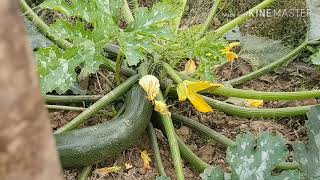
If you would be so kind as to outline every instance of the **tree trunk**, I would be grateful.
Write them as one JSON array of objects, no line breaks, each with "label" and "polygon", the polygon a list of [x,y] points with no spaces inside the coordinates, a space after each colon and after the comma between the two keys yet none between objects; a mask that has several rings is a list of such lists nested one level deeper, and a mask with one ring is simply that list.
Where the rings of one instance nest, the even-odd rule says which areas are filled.
[{"label": "tree trunk", "polygon": [[9,180],[21,179],[28,180],[44,180],[48,179],[57,180],[62,180],[61,168],[55,146],[53,135],[50,126],[47,112],[44,106],[44,102],[41,95],[39,87],[38,78],[35,71],[35,64],[29,44],[17,1],[13,0],[1,0],[0,3],[0,179]]}]

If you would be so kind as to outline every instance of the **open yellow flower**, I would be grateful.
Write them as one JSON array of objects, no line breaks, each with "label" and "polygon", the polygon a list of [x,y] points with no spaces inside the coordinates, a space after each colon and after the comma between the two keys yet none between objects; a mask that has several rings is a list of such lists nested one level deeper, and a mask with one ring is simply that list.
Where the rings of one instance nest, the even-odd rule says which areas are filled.
[{"label": "open yellow flower", "polygon": [[139,84],[144,90],[147,94],[147,98],[149,101],[153,101],[159,92],[160,90],[160,85],[159,81],[155,76],[151,75],[145,75],[139,80]]},{"label": "open yellow flower", "polygon": [[203,99],[197,92],[210,88],[216,88],[224,86],[221,84],[216,84],[206,81],[188,81],[186,80],[181,83],[178,84],[177,88],[177,92],[179,99],[179,101],[185,101],[187,98],[199,112],[210,112],[214,111],[212,109]]},{"label": "open yellow flower", "polygon": [[230,43],[228,46],[221,50],[222,53],[226,55],[226,59],[230,62],[232,62],[230,63],[234,62],[234,60],[239,58],[237,54],[233,52],[232,51],[233,48],[240,45],[240,43],[238,42],[232,42],[234,43]]},{"label": "open yellow flower", "polygon": [[169,110],[168,111],[168,107],[165,102],[155,100],[154,109],[156,111],[162,114],[171,116],[171,114]]}]

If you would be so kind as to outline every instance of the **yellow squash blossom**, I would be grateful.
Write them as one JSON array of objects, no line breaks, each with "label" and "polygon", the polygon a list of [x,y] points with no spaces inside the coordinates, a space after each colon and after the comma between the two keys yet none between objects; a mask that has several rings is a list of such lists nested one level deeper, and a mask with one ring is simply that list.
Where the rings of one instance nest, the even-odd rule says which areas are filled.
[{"label": "yellow squash blossom", "polygon": [[230,62],[232,62],[230,63],[234,62],[235,59],[238,59],[238,55],[236,53],[232,52],[232,49],[235,47],[240,45],[240,43],[238,42],[232,42],[234,43],[230,43],[228,46],[221,50],[222,53],[226,55],[226,59]]},{"label": "yellow squash blossom", "polygon": [[203,99],[197,92],[210,88],[216,88],[224,86],[221,84],[216,84],[206,81],[188,81],[186,80],[181,83],[178,84],[177,88],[177,92],[179,99],[179,101],[185,101],[186,99],[190,99],[189,100],[199,112],[210,112],[214,111],[212,109]]},{"label": "yellow squash blossom", "polygon": [[264,104],[263,100],[249,99],[247,99],[245,104],[247,105],[245,106],[251,107],[258,108],[263,106]]},{"label": "yellow squash blossom", "polygon": [[168,106],[166,105],[167,104],[161,101],[157,101],[157,100],[155,101],[154,110],[160,113],[165,115],[169,115],[170,116],[171,114],[169,110],[168,111]]},{"label": "yellow squash blossom", "polygon": [[159,81],[155,76],[151,75],[145,75],[147,76],[143,76],[139,81],[139,84],[144,90],[147,94],[147,97],[149,101],[153,101],[159,92],[160,90],[160,85]]}]

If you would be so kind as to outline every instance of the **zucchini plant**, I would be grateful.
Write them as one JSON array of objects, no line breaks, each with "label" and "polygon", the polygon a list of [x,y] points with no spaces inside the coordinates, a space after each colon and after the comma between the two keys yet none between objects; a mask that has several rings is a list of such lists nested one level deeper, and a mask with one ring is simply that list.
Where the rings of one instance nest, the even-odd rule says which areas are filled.
[{"label": "zucchini plant", "polygon": [[[162,77],[164,73],[174,81],[174,89],[165,86],[166,91],[175,93],[180,101],[190,101],[199,112],[212,112],[214,108],[236,116],[253,118],[257,117],[274,118],[305,115],[313,106],[305,106],[281,108],[263,109],[251,108],[234,105],[205,96],[208,93],[230,97],[264,100],[297,100],[320,97],[320,90],[293,92],[264,92],[238,89],[232,87],[256,78],[284,64],[308,47],[319,45],[320,37],[314,34],[314,28],[310,28],[309,37],[300,45],[279,59],[248,74],[230,81],[216,84],[215,68],[226,63],[231,63],[240,57],[233,51],[234,47],[241,45],[238,41],[229,43],[222,37],[237,26],[250,20],[259,10],[270,6],[276,0],[265,0],[245,13],[215,30],[208,30],[222,0],[215,1],[206,21],[202,24],[181,30],[179,26],[186,4],[186,0],[163,0],[154,4],[149,8],[137,6],[131,11],[126,0],[46,0],[38,6],[43,9],[49,9],[60,14],[62,18],[56,19],[54,23],[49,25],[43,22],[24,0],[20,0],[22,10],[47,38],[51,40],[54,44],[44,48],[40,48],[35,52],[37,69],[39,74],[42,92],[48,103],[90,101],[94,103],[66,125],[55,132],[57,146],[63,166],[68,167],[91,166],[130,147],[135,140],[149,127],[154,149],[158,149],[153,127],[149,122],[152,112],[151,103],[159,116],[165,133],[168,139],[177,179],[184,179],[181,156],[191,163],[196,169],[201,171],[205,170],[203,178],[224,176],[224,172],[216,168],[211,167],[195,155],[176,135],[172,119],[177,116],[171,114],[159,85],[167,79]],[[270,172],[275,168],[284,169],[299,167],[294,163],[284,164],[288,151],[285,146],[285,142],[281,137],[263,133],[257,140],[252,134],[243,135],[233,141],[206,127],[187,121],[183,121],[228,146],[228,160],[232,168],[231,179],[244,179],[248,178],[259,179],[278,179],[300,175],[298,170],[285,171],[278,176],[273,176]],[[109,93],[103,96],[73,96],[45,95],[49,93],[64,94],[69,90],[77,95],[79,80],[103,68],[116,72],[118,86]],[[125,113],[108,122],[85,128],[76,129],[102,109],[123,95],[127,96]],[[191,65],[195,64],[194,59],[199,65],[197,69],[193,68],[195,72],[190,74],[177,72],[177,67],[188,58]],[[159,171],[163,180],[167,178],[161,162],[159,151],[155,150]],[[309,4],[313,11],[318,11],[314,2]],[[131,77],[122,82],[126,74]],[[313,21],[309,26],[318,26]]]}]

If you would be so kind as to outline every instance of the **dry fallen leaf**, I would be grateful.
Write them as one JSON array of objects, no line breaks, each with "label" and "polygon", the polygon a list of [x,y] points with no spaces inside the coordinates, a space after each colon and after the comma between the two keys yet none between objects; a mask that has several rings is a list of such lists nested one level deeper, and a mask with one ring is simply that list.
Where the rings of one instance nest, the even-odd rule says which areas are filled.
[{"label": "dry fallen leaf", "polygon": [[111,173],[119,173],[121,170],[121,166],[113,166],[111,167],[107,167],[103,168],[95,169],[94,173],[98,174],[101,178],[102,177],[109,175]]},{"label": "dry fallen leaf", "polygon": [[144,169],[148,170],[152,169],[150,165],[151,160],[150,155],[147,151],[148,150],[145,150],[141,152],[140,156],[142,159],[144,164],[143,167]]},{"label": "dry fallen leaf", "polygon": [[185,70],[181,72],[188,74],[191,74],[195,72],[196,68],[196,64],[195,61],[192,60],[188,60],[185,65]]}]

